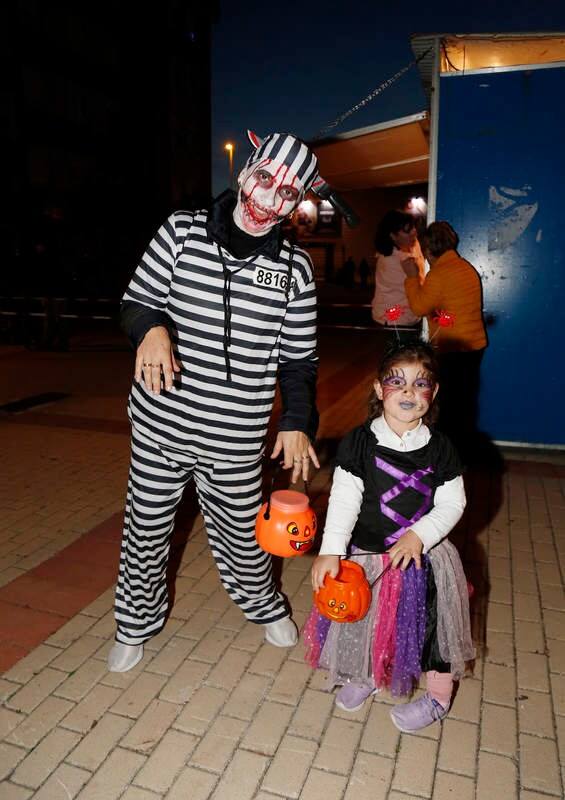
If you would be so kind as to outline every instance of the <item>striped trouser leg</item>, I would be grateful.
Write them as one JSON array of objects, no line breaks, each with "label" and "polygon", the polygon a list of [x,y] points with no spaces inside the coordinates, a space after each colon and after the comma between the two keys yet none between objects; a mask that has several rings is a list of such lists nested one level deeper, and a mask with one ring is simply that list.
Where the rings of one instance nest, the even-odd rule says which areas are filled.
[{"label": "striped trouser leg", "polygon": [[263,465],[261,461],[243,464],[220,462],[209,464],[198,461],[194,469],[194,477],[200,506],[205,520],[210,546],[220,574],[221,582],[231,598],[241,609],[248,620],[258,623],[272,622],[288,615],[289,611],[284,597],[277,589],[273,574],[271,555],[264,552],[258,545],[255,538],[255,520],[261,504],[261,473]]},{"label": "striped trouser leg", "polygon": [[194,460],[181,453],[182,464],[133,429],[132,434],[132,449],[118,579],[115,598],[116,638],[121,643],[132,645],[140,644],[158,633],[164,624],[168,607],[167,572],[171,535],[174,525],[176,511],[184,489],[191,476]]}]

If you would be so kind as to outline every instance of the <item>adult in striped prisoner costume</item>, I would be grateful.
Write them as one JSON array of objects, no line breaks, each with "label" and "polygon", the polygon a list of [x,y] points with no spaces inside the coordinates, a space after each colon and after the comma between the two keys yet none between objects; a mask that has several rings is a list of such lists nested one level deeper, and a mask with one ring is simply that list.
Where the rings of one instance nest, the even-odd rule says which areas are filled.
[{"label": "adult in striped prisoner costume", "polygon": [[143,643],[163,628],[168,606],[166,571],[176,511],[187,482],[192,478],[223,587],[249,620],[264,626],[266,640],[277,646],[292,646],[299,638],[285,597],[276,589],[270,556],[258,547],[253,530],[261,501],[262,456],[278,378],[282,402],[279,430],[271,456],[291,471],[291,480],[308,477],[310,460],[319,467],[313,444],[319,420],[314,397],[317,372],[316,339],[316,294],[309,256],[282,237],[280,227],[318,177],[316,157],[306,144],[291,134],[275,133],[262,140],[248,131],[254,150],[238,177],[239,192],[225,191],[208,210],[173,213],[159,229],[141,260],[124,295],[121,309],[122,323],[136,349],[135,376],[127,408],[132,426],[132,450],[119,573],[115,596],[116,640],[108,657],[108,669],[120,672],[130,670],[143,656]]}]

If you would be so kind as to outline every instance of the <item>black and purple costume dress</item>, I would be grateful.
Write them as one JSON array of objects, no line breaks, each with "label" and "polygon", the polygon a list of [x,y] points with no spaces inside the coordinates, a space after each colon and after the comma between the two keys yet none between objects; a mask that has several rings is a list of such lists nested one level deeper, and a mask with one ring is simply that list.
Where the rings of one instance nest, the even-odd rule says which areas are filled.
[{"label": "black and purple costume dress", "polygon": [[328,688],[348,682],[365,683],[373,681],[375,688],[388,688],[395,697],[409,695],[424,671],[450,672],[456,680],[465,673],[465,664],[476,656],[471,638],[468,586],[457,549],[445,537],[422,556],[422,568],[418,571],[412,562],[406,570],[385,569],[390,561],[386,551],[400,536],[433,508],[437,488],[461,475],[461,465],[455,449],[442,433],[432,432],[426,445],[407,452],[380,445],[369,421],[345,435],[338,449],[335,465],[362,480],[363,488],[361,507],[351,535],[348,558],[362,565],[372,588],[372,601],[365,618],[353,623],[334,622],[321,615],[317,608],[313,607],[303,628],[307,664],[328,670]]}]

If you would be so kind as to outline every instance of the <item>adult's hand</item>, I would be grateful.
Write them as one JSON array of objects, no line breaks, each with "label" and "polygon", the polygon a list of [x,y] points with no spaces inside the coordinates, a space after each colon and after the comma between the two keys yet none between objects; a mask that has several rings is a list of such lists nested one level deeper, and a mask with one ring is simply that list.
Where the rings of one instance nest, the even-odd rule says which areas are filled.
[{"label": "adult's hand", "polygon": [[283,460],[282,465],[284,469],[292,468],[291,481],[293,484],[301,474],[304,481],[308,481],[310,459],[318,469],[320,466],[316,453],[306,434],[301,431],[280,431],[277,436],[271,456],[272,459],[276,459],[282,452],[283,456]]},{"label": "adult's hand", "polygon": [[161,391],[161,374],[163,377],[164,388],[168,391],[172,390],[174,373],[180,371],[180,367],[174,357],[172,346],[167,328],[163,326],[155,326],[146,333],[137,350],[135,366],[135,380],[139,383],[143,379],[148,390],[158,395]]},{"label": "adult's hand", "polygon": [[409,277],[419,277],[419,269],[417,264],[415,260],[410,257],[402,261],[402,267],[406,276]]}]

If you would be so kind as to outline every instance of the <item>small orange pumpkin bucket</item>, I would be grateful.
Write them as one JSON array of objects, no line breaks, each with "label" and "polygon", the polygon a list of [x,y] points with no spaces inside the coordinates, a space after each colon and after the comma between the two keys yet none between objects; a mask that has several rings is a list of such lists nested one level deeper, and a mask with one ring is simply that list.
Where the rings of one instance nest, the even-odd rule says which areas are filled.
[{"label": "small orange pumpkin bucket", "polygon": [[326,573],[323,587],[314,593],[314,601],[317,608],[322,615],[335,622],[355,622],[363,618],[368,611],[371,601],[371,589],[363,568],[357,563],[343,558],[340,563],[338,575],[333,579]]},{"label": "small orange pumpkin bucket", "polygon": [[272,491],[274,480],[274,474],[271,483],[271,490],[268,501],[262,505],[256,519],[255,532],[256,539],[260,547],[265,551],[281,557],[290,557],[302,555],[310,550],[314,542],[317,525],[317,517],[310,505],[308,496],[301,492],[293,490],[282,490]]}]

